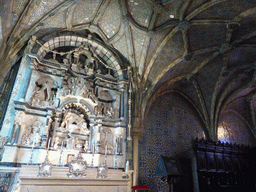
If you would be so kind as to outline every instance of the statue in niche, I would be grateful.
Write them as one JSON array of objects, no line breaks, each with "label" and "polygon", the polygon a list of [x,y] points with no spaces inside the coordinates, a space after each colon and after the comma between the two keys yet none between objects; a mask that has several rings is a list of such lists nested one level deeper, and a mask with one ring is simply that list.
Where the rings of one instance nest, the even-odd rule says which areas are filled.
[{"label": "statue in niche", "polygon": [[90,94],[90,87],[89,82],[85,81],[83,89],[82,96],[86,98],[89,98]]},{"label": "statue in niche", "polygon": [[94,74],[94,69],[97,69],[98,67],[97,68],[98,64],[98,60],[96,58],[92,57],[88,57],[88,58],[85,63],[86,68],[85,66],[86,70],[87,68],[86,74],[90,75]]},{"label": "statue in niche", "polygon": [[107,128],[103,129],[101,134],[102,136],[105,135],[105,137],[101,138],[100,145],[101,143],[100,147],[101,146],[100,148],[102,153],[111,153],[111,150],[112,152],[114,148],[113,147],[112,137],[113,137],[111,129]]},{"label": "statue in niche", "polygon": [[74,89],[76,86],[76,78],[75,77],[71,77],[66,81],[68,82],[68,86],[70,89],[69,88],[69,93],[73,95],[74,93]]},{"label": "statue in niche", "polygon": [[85,80],[82,78],[80,77],[76,79],[76,85],[74,89],[74,95],[79,96],[83,95],[83,90],[86,89],[87,91],[87,88],[85,84]]},{"label": "statue in niche", "polygon": [[[66,58],[65,60],[64,58],[64,64],[70,64],[71,62],[71,57],[72,51],[71,51],[67,53]],[[65,61],[66,59],[66,63]]]},{"label": "statue in niche", "polygon": [[71,77],[65,76],[63,80],[62,88],[61,91],[60,95],[63,96],[70,95],[68,94],[73,94],[73,91],[76,85],[75,82],[75,77]]},{"label": "statue in niche", "polygon": [[31,127],[32,127],[31,123],[37,121],[37,120],[33,118],[31,120],[31,117],[27,115],[23,112],[18,112],[17,115],[17,123],[19,123],[20,124],[19,129],[18,131],[17,129],[17,133],[16,138],[18,138],[14,140],[17,140],[17,144],[19,145],[23,143],[24,143],[25,139],[26,141],[27,139],[29,144],[29,136],[31,132]]},{"label": "statue in niche", "polygon": [[[88,43],[84,42],[83,43],[79,48],[78,48],[73,51],[74,61],[75,62],[71,64],[71,69],[76,72],[84,73],[88,75],[92,75],[94,74],[94,70],[98,68],[97,73],[101,73],[101,71],[98,67],[98,61],[93,55],[91,51]],[[82,63],[78,60],[80,59],[80,55],[84,55],[86,58],[85,62],[83,63]]]},{"label": "statue in niche", "polygon": [[31,136],[30,142],[29,145],[31,146],[32,144],[33,148],[35,146],[40,146],[40,142],[41,138],[40,134],[37,132],[33,132]]},{"label": "statue in niche", "polygon": [[24,112],[16,111],[15,114],[15,118],[14,122],[13,133],[11,139],[11,143],[15,144],[17,143],[18,135],[19,134],[22,121],[22,117],[26,114]]},{"label": "statue in niche", "polygon": [[32,97],[31,104],[34,105],[38,105],[43,106],[49,104],[47,105],[52,105],[53,103],[52,104],[54,97],[55,93],[51,90],[54,88],[56,88],[55,84],[52,78],[48,76],[43,76],[45,77],[40,78],[36,81],[37,87]]},{"label": "statue in niche", "polygon": [[27,125],[25,131],[24,129],[23,134],[21,139],[21,143],[22,145],[26,145],[31,146],[33,144],[34,146],[38,146],[40,143],[41,137],[39,131],[40,133],[40,128],[42,124],[40,124],[42,123],[38,120],[34,121],[31,122],[34,122],[30,125]]}]

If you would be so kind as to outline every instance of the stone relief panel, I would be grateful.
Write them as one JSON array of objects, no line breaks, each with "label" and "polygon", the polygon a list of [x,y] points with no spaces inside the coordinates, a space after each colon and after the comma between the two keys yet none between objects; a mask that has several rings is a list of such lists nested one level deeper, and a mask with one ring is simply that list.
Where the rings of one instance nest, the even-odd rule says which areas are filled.
[{"label": "stone relief panel", "polygon": [[55,99],[56,93],[57,89],[56,91],[57,86],[53,79],[49,76],[43,76],[39,78],[38,78],[36,82],[35,81],[36,86],[32,96],[31,103],[32,106],[49,106],[53,105],[53,100]]},{"label": "stone relief panel", "polygon": [[15,121],[12,136],[10,140],[11,145],[12,144],[17,144],[23,146],[40,146],[42,143],[42,134],[44,125],[41,119],[37,116],[26,114],[25,112],[21,111],[16,111],[15,117]]}]

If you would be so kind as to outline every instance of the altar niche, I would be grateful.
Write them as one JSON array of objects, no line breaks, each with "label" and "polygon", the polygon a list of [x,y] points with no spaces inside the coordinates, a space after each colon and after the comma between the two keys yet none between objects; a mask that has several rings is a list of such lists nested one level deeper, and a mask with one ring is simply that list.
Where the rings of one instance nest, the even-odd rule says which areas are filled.
[{"label": "altar niche", "polygon": [[[57,48],[51,45],[52,42],[62,39],[60,36],[50,40],[40,47],[37,55],[30,53],[24,55],[21,66],[18,73],[19,78],[14,86],[15,91],[20,92],[19,96],[9,102],[15,105],[13,125],[8,144],[3,155],[2,162],[27,163],[38,164],[42,163],[47,155],[52,164],[63,166],[80,152],[90,167],[97,167],[105,160],[108,167],[119,168],[124,168],[126,160],[126,142],[128,87],[128,79],[124,78],[127,71],[121,71],[122,63],[114,53],[98,42],[94,42],[92,39],[80,38],[80,42],[72,43],[73,37],[68,38],[72,42],[64,43],[59,43]],[[28,79],[27,84],[23,84],[23,79]],[[30,71],[25,71],[28,70],[27,64],[30,66]],[[66,44],[70,46],[59,46]],[[19,86],[24,88],[19,89]],[[11,153],[14,155],[7,155]]]}]

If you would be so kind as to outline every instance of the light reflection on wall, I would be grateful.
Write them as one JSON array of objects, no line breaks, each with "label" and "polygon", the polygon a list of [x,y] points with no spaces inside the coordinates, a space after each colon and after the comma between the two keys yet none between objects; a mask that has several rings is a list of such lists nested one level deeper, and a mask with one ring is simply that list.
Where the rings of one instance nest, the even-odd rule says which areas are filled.
[{"label": "light reflection on wall", "polygon": [[256,143],[256,141],[250,128],[244,119],[241,118],[236,111],[229,110],[229,111],[222,113],[222,114],[219,121],[217,133],[218,140],[222,142],[226,142],[234,144],[238,144],[249,145],[254,146]]},{"label": "light reflection on wall", "polygon": [[230,143],[230,139],[229,134],[227,130],[226,128],[225,130],[225,126],[224,123],[222,123],[218,126],[217,137],[218,135],[218,140],[222,142],[226,142]]}]

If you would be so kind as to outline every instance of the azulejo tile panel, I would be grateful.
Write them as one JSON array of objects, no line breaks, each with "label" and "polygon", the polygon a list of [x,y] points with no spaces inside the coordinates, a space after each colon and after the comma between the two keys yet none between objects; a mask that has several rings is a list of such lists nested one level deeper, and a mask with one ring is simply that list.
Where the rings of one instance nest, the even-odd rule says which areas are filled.
[{"label": "azulejo tile panel", "polygon": [[140,140],[140,184],[146,185],[150,187],[152,191],[159,192],[168,192],[168,185],[161,181],[161,178],[154,176],[157,163],[158,159],[160,155],[169,156],[174,156],[178,153],[182,151],[192,151],[192,139],[199,137],[199,138],[204,136],[201,125],[198,118],[192,108],[187,101],[177,94],[173,93],[168,93],[158,98],[153,104],[145,120],[145,131],[144,135]]}]

